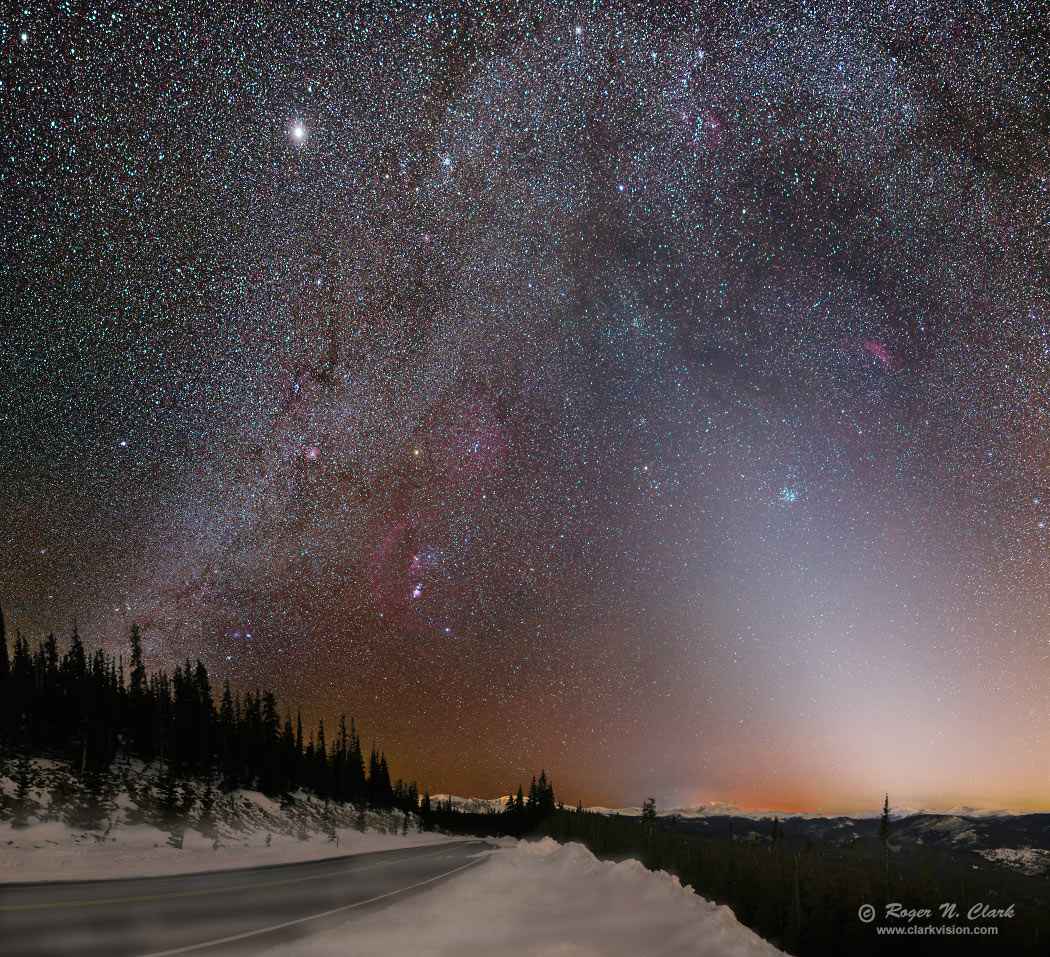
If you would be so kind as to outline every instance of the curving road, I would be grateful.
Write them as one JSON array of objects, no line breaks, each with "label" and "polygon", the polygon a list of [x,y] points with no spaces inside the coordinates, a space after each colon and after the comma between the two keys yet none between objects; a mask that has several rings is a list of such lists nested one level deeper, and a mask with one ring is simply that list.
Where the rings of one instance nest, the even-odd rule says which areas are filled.
[{"label": "curving road", "polygon": [[0,954],[10,957],[36,955],[104,955],[108,957],[159,957],[183,953],[250,954],[267,945],[312,931],[318,921],[333,915],[347,917],[367,905],[392,899],[477,864],[487,856],[483,841],[461,841],[300,863],[168,877],[97,881],[0,885]]}]

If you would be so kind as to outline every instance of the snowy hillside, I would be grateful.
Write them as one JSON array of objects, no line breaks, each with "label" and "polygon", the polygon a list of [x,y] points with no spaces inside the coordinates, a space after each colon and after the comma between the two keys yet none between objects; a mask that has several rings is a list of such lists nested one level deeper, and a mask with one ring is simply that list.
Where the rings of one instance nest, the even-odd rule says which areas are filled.
[{"label": "snowy hillside", "polygon": [[[1011,817],[1023,815],[1030,812],[1002,809],[994,809],[966,806],[960,806],[944,809],[915,808],[907,805],[895,805],[890,808],[890,820],[901,820],[908,817],[919,816],[947,816],[969,818]],[[881,816],[881,810],[874,810],[839,816],[857,819],[874,818]]]},{"label": "snowy hillside", "polygon": [[616,863],[600,861],[580,844],[561,845],[548,838],[538,842],[499,841],[500,848],[484,860],[432,889],[397,902],[368,916],[320,931],[309,937],[259,951],[266,957],[346,957],[348,936],[352,934],[354,957],[385,957],[390,954],[415,954],[430,957],[489,957],[496,954],[526,954],[537,957],[573,954],[582,957],[635,957],[654,954],[663,957],[774,957],[782,953],[738,922],[729,908],[707,902],[667,873],[647,871],[637,860]]},{"label": "snowy hillside", "polygon": [[1020,848],[1001,848],[980,850],[976,852],[990,861],[996,861],[1007,865],[1029,876],[1050,876],[1050,850],[1027,847]]},{"label": "snowy hillside", "polygon": [[[115,766],[98,795],[86,795],[66,765],[55,762],[36,760],[30,766],[28,800],[30,810],[23,827],[17,826],[12,811],[17,783],[10,777],[0,776],[0,882],[163,875],[195,871],[309,860],[353,853],[439,842],[447,838],[432,832],[419,831],[417,820],[396,811],[359,811],[350,805],[331,805],[302,793],[284,801],[275,801],[258,792],[239,790],[225,795],[198,783],[180,785],[174,795],[164,794],[155,769],[134,761]],[[174,797],[174,811],[166,806]]]},{"label": "snowy hillside", "polygon": [[[146,876],[309,860],[382,849],[440,842],[449,838],[417,829],[416,820],[397,811],[378,813],[329,804],[301,793],[279,802],[251,790],[222,794],[199,782],[180,783],[173,793],[164,787],[156,769],[133,761],[115,766],[94,793],[87,793],[66,764],[38,760],[29,765],[28,784],[16,798],[17,782],[11,775],[0,775],[0,882]],[[504,953],[607,955],[708,955],[722,957],[776,957],[780,952],[739,923],[728,908],[707,902],[667,873],[647,871],[639,861],[601,862],[581,845],[500,839],[495,850],[480,851],[478,865],[353,922],[354,954],[486,955]],[[347,927],[329,926],[313,935],[259,951],[273,955],[346,954]],[[463,810],[484,810],[504,804],[452,798]]]}]

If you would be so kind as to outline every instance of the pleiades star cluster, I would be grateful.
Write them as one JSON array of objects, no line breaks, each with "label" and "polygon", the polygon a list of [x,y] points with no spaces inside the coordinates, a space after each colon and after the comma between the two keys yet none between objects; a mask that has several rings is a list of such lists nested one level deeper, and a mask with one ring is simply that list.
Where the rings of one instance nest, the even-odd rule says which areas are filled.
[{"label": "pleiades star cluster", "polygon": [[885,791],[915,801],[1046,807],[1050,796],[1050,418],[1050,74],[1045,13],[1038,4],[816,1],[807,3],[583,4],[100,3],[7,7],[2,15],[0,462],[0,596],[11,633],[68,635],[75,615],[87,644],[121,650],[132,621],[142,626],[149,663],[170,668],[190,655],[241,689],[270,684],[309,721],[346,712],[384,745],[394,771],[439,791],[499,795],[545,766],[567,802],[681,804],[717,800],[793,809],[876,807]]}]

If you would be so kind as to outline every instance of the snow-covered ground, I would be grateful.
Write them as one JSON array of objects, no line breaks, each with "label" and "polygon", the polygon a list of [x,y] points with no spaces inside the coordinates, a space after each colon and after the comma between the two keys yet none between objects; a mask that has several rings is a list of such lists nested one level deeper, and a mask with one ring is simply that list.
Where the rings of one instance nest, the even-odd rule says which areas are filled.
[{"label": "snow-covered ground", "polygon": [[[9,806],[0,823],[0,882],[143,877],[301,861],[452,840],[432,832],[419,831],[417,821],[398,812],[359,811],[351,806],[330,805],[301,793],[282,803],[257,792],[240,790],[227,795],[190,785],[179,791],[179,815],[165,815],[155,770],[133,761],[115,769],[93,817],[86,825],[69,769],[57,762],[34,761],[29,796],[33,809],[24,828],[15,827]],[[11,804],[16,782],[0,775],[0,800]]]},{"label": "snow-covered ground", "polygon": [[[407,896],[347,924],[320,926],[314,935],[259,951],[277,955],[418,955],[604,955],[717,955],[721,957],[769,957],[781,953],[739,923],[728,908],[710,904],[665,872],[650,873],[638,861],[602,862],[581,845],[502,839],[495,851],[480,851],[478,863],[440,883]],[[99,793],[87,799],[67,765],[35,760],[31,769],[24,828],[15,826],[13,777],[0,774],[0,882],[151,876],[299,861],[454,840],[432,832],[419,831],[416,821],[396,811],[379,813],[328,805],[303,793],[279,802],[251,790],[222,794],[198,782],[179,789],[175,813],[154,769],[131,761],[112,769]]]},{"label": "snow-covered ground", "polygon": [[707,902],[666,872],[649,872],[638,861],[602,862],[580,844],[561,845],[548,838],[538,842],[501,839],[497,851],[481,853],[488,858],[437,885],[362,917],[330,925],[305,938],[258,951],[266,957],[381,957],[392,954],[412,954],[416,957],[489,957],[496,954],[512,954],[516,957],[689,957],[771,957],[782,953],[738,922],[729,908]]},{"label": "snow-covered ground", "polygon": [[1050,850],[1028,847],[1011,849],[1005,848],[978,850],[977,853],[989,860],[999,862],[1014,868],[1029,876],[1050,875]]},{"label": "snow-covered ground", "polygon": [[20,882],[49,880],[85,880],[166,875],[313,860],[341,855],[437,843],[453,839],[434,833],[411,830],[404,836],[389,825],[386,831],[376,830],[375,815],[370,826],[363,834],[351,827],[336,827],[337,843],[324,834],[312,833],[304,839],[289,834],[257,829],[219,843],[191,828],[185,831],[181,848],[168,844],[170,833],[149,825],[117,824],[105,839],[97,832],[80,832],[59,821],[41,823],[13,832],[9,822],[0,823],[0,882]]}]

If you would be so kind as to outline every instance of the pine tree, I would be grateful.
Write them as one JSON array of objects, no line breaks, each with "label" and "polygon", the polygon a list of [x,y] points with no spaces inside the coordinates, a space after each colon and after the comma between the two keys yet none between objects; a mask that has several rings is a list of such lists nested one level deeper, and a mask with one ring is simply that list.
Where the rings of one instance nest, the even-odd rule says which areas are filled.
[{"label": "pine tree", "polygon": [[[89,658],[75,621],[68,651],[61,657],[53,634],[32,648],[17,629],[9,657],[4,622],[0,611],[0,743],[17,751],[25,760],[16,777],[15,821],[25,821],[31,809],[28,756],[39,750],[62,756],[81,772],[75,788],[83,799],[79,822],[100,820],[105,807],[104,772],[118,748],[149,761],[157,760],[163,807],[179,832],[195,789],[186,778],[216,775],[226,793],[245,783],[282,796],[302,786],[336,802],[351,799],[362,810],[366,795],[378,806],[419,813],[419,788],[400,780],[392,787],[386,755],[373,744],[367,775],[355,724],[341,719],[338,740],[328,743],[322,721],[308,747],[303,749],[301,714],[293,727],[289,711],[282,728],[273,691],[234,692],[226,680],[217,709],[208,672],[201,660],[180,662],[172,672],[146,670],[139,627],[130,628],[129,679],[125,687],[123,659],[108,655],[100,647]],[[554,791],[543,774],[535,790],[536,805],[549,801]],[[209,792],[201,806],[201,821],[209,822],[212,798]],[[428,795],[423,804],[433,820]],[[439,813],[453,812],[446,801]]]},{"label": "pine tree", "polygon": [[313,781],[315,792],[325,797],[328,792],[328,758],[323,719],[318,725],[317,742],[314,753]]},{"label": "pine tree", "polygon": [[347,760],[350,791],[350,800],[356,805],[363,803],[367,796],[363,753],[353,717],[351,716],[349,738],[349,751]]},{"label": "pine tree", "polygon": [[928,853],[921,870],[918,878],[915,883],[915,893],[920,902],[925,905],[938,899],[938,887],[934,875],[934,863],[932,855]]},{"label": "pine tree", "polygon": [[194,763],[195,770],[199,773],[211,765],[214,756],[213,733],[216,716],[208,671],[198,658],[193,674],[193,705],[194,713],[191,733],[196,745],[195,749],[196,753]]},{"label": "pine tree", "polygon": [[555,812],[556,805],[553,787],[546,774],[545,770],[541,770],[541,774],[536,786],[537,806],[539,816],[544,817]]},{"label": "pine tree", "polygon": [[340,715],[338,736],[332,750],[331,761],[331,789],[334,796],[339,800],[344,801],[349,799],[348,761],[349,739],[345,715]]},{"label": "pine tree", "polygon": [[[82,776],[87,768],[86,708],[87,704],[85,692],[87,669],[86,654],[80,637],[77,623],[74,618],[70,648],[62,663],[63,677],[66,684],[65,692],[69,710],[68,715],[70,719],[70,740],[76,744],[79,751],[79,771]],[[51,635],[52,645],[54,640]]]},{"label": "pine tree", "polygon": [[36,744],[33,732],[33,723],[29,718],[37,712],[36,683],[34,679],[34,671],[28,642],[16,628],[13,656],[11,662],[9,680],[11,695],[10,712],[7,716],[13,733],[23,746]]},{"label": "pine tree", "polygon": [[888,877],[889,851],[890,823],[888,796],[888,791],[885,796],[878,832],[878,838],[880,842],[883,868],[883,882],[884,902],[889,900]]},{"label": "pine tree", "polygon": [[282,795],[288,796],[296,784],[298,759],[295,750],[295,736],[292,727],[290,714],[288,712],[281,736],[280,759],[281,772],[279,785]]},{"label": "pine tree", "polygon": [[213,839],[217,837],[216,822],[214,811],[214,793],[210,784],[205,790],[200,802],[200,811],[198,821],[198,830],[206,837]]},{"label": "pine tree", "polygon": [[7,689],[6,685],[9,677],[10,667],[3,611],[2,606],[0,606],[0,701],[5,698]]},{"label": "pine tree", "polygon": [[4,617],[2,607],[0,607],[0,749],[5,741],[9,740],[13,729],[14,690],[11,678],[11,666],[7,643]]},{"label": "pine tree", "polygon": [[220,705],[218,720],[218,726],[220,773],[223,791],[230,792],[237,787],[236,754],[236,722],[233,697],[228,679],[226,680]]},{"label": "pine tree", "polygon": [[649,840],[652,839],[653,828],[656,818],[656,803],[654,798],[650,797],[643,802],[641,822],[647,828]]},{"label": "pine tree", "polygon": [[148,679],[143,659],[140,633],[137,624],[132,624],[130,638],[132,652],[130,660],[130,681],[128,702],[129,720],[128,735],[133,751],[143,758],[149,760],[153,755],[153,750],[148,744],[150,727]]},{"label": "pine tree", "polygon": [[392,806],[393,800],[388,764],[384,754],[381,751],[379,761],[379,793],[381,806],[386,807]]},{"label": "pine tree", "polygon": [[142,653],[140,632],[137,624],[132,624],[130,638],[132,652],[130,662],[131,669],[130,678],[130,692],[133,697],[141,697],[145,695],[147,684],[147,678]]},{"label": "pine tree", "polygon": [[24,752],[18,761],[16,773],[16,788],[14,798],[14,814],[12,822],[12,828],[22,828],[27,826],[30,807],[29,788],[29,759]]}]

